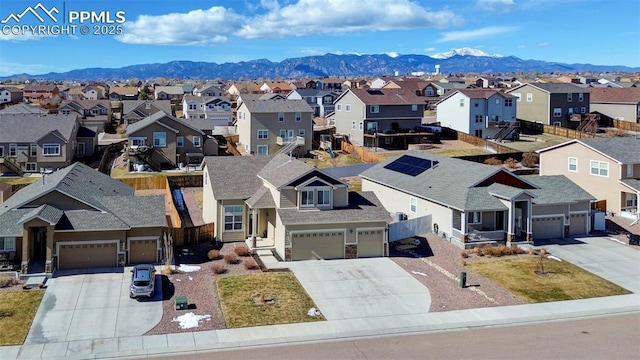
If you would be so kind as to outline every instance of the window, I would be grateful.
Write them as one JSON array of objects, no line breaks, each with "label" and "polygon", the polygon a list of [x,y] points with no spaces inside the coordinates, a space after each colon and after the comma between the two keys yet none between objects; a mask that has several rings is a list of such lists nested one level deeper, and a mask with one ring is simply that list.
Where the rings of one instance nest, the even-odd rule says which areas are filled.
[{"label": "window", "polygon": [[346,104],[345,106],[345,110],[346,112],[350,112],[351,110],[351,106],[350,104]]},{"label": "window", "polygon": [[464,99],[460,99],[459,101],[459,105],[460,107],[464,107]]},{"label": "window", "polygon": [[577,172],[578,168],[578,159],[574,157],[569,157],[568,160],[568,171],[573,172]]},{"label": "window", "polygon": [[474,102],[474,107],[477,108],[479,107],[479,103],[477,102],[478,101]]},{"label": "window", "polygon": [[352,130],[356,130],[356,121],[352,121]]},{"label": "window", "polygon": [[190,103],[188,107],[189,110],[195,110],[197,109],[197,105],[192,103]]},{"label": "window", "polygon": [[515,101],[520,102],[521,100],[521,93],[514,93],[510,94],[517,98],[517,100]]},{"label": "window", "polygon": [[512,107],[513,105],[513,99],[508,98],[510,99],[505,99],[505,101],[504,106],[507,107]]},{"label": "window", "polygon": [[145,146],[146,142],[146,138],[144,137],[132,137],[131,140],[131,145],[134,146]]},{"label": "window", "polygon": [[586,107],[581,107],[580,112],[582,113],[580,114],[585,114],[586,112]]},{"label": "window", "polygon": [[553,117],[557,117],[555,118],[561,117],[562,113],[562,109],[560,108],[554,108],[553,111]]},{"label": "window", "polygon": [[63,109],[62,112],[63,115],[68,115],[70,114],[70,110],[68,109]]},{"label": "window", "polygon": [[417,213],[417,198],[413,197],[410,197],[410,212],[413,213]]},{"label": "window", "polygon": [[412,104],[411,109],[411,111],[417,111],[418,109],[418,105],[416,104]]},{"label": "window", "polygon": [[268,139],[268,134],[269,136],[268,130],[264,129],[261,129],[257,131],[257,139],[260,140],[264,140]]},{"label": "window", "polygon": [[567,102],[572,102],[572,93],[568,93],[567,96]]},{"label": "window", "polygon": [[330,190],[319,190],[317,191],[318,201],[318,206],[326,206],[330,205]]},{"label": "window", "polygon": [[483,116],[481,115],[475,115],[475,122],[477,123],[481,123],[483,120]]},{"label": "window", "polygon": [[31,162],[25,164],[25,170],[28,172],[36,172],[37,170],[37,163]]},{"label": "window", "polygon": [[166,133],[164,132],[154,132],[153,135],[153,146],[158,147],[166,147]]},{"label": "window", "polygon": [[481,224],[482,222],[482,213],[480,212],[469,212],[468,214],[468,218],[467,220],[468,224]]},{"label": "window", "polygon": [[559,121],[554,121],[552,125],[557,127],[561,127],[562,123]]},{"label": "window", "polygon": [[268,156],[268,145],[258,145],[256,151],[258,156]]},{"label": "window", "polygon": [[590,171],[591,175],[601,176],[604,177],[608,177],[608,172],[609,166],[608,162],[596,161],[592,160],[591,162],[590,160]]},{"label": "window", "polygon": [[627,164],[626,167],[627,178],[633,178],[634,176],[634,168],[633,164]]},{"label": "window", "polygon": [[224,231],[233,231],[242,230],[243,216],[243,205],[234,205],[232,206],[224,206]]},{"label": "window", "polygon": [[284,118],[284,113],[280,112],[279,114],[278,112],[278,121],[280,122],[284,122],[285,116]]},{"label": "window", "polygon": [[314,205],[314,200],[313,193],[314,195],[314,190],[303,190],[299,193],[301,194],[301,198],[300,207],[310,207]]},{"label": "window", "polygon": [[363,131],[363,122],[359,122],[359,131]]},{"label": "window", "polygon": [[84,142],[79,142],[76,150],[76,154],[81,156],[85,155],[86,147]]},{"label": "window", "polygon": [[323,103],[326,104],[332,104],[333,100],[332,97],[326,97],[323,99]]},{"label": "window", "polygon": [[0,251],[15,251],[15,237],[0,237]]},{"label": "window", "polygon": [[285,129],[280,129],[279,132],[279,137],[283,138],[284,139],[288,138],[287,137],[287,130]]},{"label": "window", "polygon": [[583,102],[584,100],[584,95],[583,93],[579,93],[578,96],[578,100],[579,102]]},{"label": "window", "polygon": [[526,96],[527,97],[526,100],[528,102],[532,102],[533,100],[533,93],[527,93]]},{"label": "window", "polygon": [[43,155],[46,156],[59,156],[60,154],[60,144],[44,144],[43,147]]},{"label": "window", "polygon": [[193,143],[194,147],[201,147],[201,137],[197,136],[194,136],[193,139]]},{"label": "window", "polygon": [[342,105],[340,104],[336,104],[336,111],[342,111]]},{"label": "window", "polygon": [[371,105],[370,108],[370,112],[373,113],[379,113],[379,105]]},{"label": "window", "polygon": [[426,90],[426,93],[428,97],[432,97],[434,96],[434,92],[432,88],[428,87]]},{"label": "window", "polygon": [[14,157],[18,156],[17,155],[17,144],[9,144],[9,156]]},{"label": "window", "polygon": [[298,131],[299,136],[304,136],[305,134],[305,129],[299,129],[299,133]]},{"label": "window", "polygon": [[184,145],[184,137],[182,136],[178,136],[176,139],[176,146],[179,147],[183,147]]},{"label": "window", "polygon": [[302,116],[300,112],[296,112],[295,115],[295,120],[296,122],[300,122],[302,120]]},{"label": "window", "polygon": [[4,156],[4,146],[0,146],[0,157]]},{"label": "window", "polygon": [[500,99],[496,98],[498,99],[495,99],[495,102],[498,106],[500,103]]},{"label": "window", "polygon": [[31,144],[30,147],[30,157],[37,157],[38,147],[38,145],[36,144]]}]

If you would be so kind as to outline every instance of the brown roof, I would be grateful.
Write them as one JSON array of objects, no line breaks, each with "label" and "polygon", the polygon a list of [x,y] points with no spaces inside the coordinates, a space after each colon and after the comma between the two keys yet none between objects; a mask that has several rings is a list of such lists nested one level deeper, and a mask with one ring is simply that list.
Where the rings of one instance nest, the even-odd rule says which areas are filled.
[{"label": "brown roof", "polygon": [[424,104],[426,99],[423,97],[418,96],[414,93],[410,91],[401,89],[351,89],[350,91],[367,105],[389,105],[412,104]]},{"label": "brown roof", "polygon": [[487,99],[497,93],[505,98],[514,98],[514,96],[505,93],[497,90],[487,89],[461,89],[457,91],[462,93],[470,98],[480,98]]},{"label": "brown roof", "polygon": [[137,95],[139,91],[137,87],[124,86],[122,87],[116,87],[110,88],[109,92],[111,93],[115,93],[121,95]]},{"label": "brown roof", "polygon": [[36,84],[34,85],[29,85],[25,86],[24,91],[53,91],[57,86],[54,84]]},{"label": "brown roof", "polygon": [[392,82],[397,85],[403,89],[417,90],[421,90],[427,87],[430,82],[424,79],[420,78],[405,78],[403,79],[396,79],[388,81]]},{"label": "brown roof", "polygon": [[590,91],[590,101],[593,102],[620,103],[633,103],[635,104],[640,103],[640,88],[591,88]]}]

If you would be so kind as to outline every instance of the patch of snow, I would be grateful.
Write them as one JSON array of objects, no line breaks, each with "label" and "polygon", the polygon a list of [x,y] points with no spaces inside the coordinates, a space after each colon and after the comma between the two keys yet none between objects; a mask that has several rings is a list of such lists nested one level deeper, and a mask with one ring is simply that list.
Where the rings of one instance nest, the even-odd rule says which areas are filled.
[{"label": "patch of snow", "polygon": [[396,52],[384,52],[381,54],[385,54],[392,58],[396,58],[401,55],[400,54]]},{"label": "patch of snow", "polygon": [[175,318],[173,318],[172,322],[178,322],[181,329],[186,329],[197,328],[200,324],[201,321],[206,320],[211,320],[211,315],[197,315],[191,312],[189,312]]},{"label": "patch of snow", "polygon": [[430,55],[430,57],[437,59],[446,59],[452,57],[456,55],[467,56],[486,57],[490,57],[499,58],[504,56],[497,54],[490,54],[485,52],[481,50],[470,48],[465,47],[463,48],[454,49],[447,52]]},{"label": "patch of snow", "polygon": [[319,310],[318,310],[314,307],[312,307],[307,313],[308,316],[313,316],[311,317],[320,316],[321,314]]},{"label": "patch of snow", "polygon": [[547,258],[557,261],[561,262],[563,261],[559,258],[553,255],[547,255]]},{"label": "patch of snow", "polygon": [[190,265],[180,265],[178,269],[181,272],[193,272],[198,271],[202,268],[200,266]]},{"label": "patch of snow", "polygon": [[425,273],[416,271],[412,271],[413,274],[417,275],[426,276],[424,277],[429,276]]},{"label": "patch of snow", "polygon": [[177,282],[181,282],[181,279],[176,279]]},{"label": "patch of snow", "polygon": [[191,281],[194,279],[190,276],[188,277],[190,281]]}]

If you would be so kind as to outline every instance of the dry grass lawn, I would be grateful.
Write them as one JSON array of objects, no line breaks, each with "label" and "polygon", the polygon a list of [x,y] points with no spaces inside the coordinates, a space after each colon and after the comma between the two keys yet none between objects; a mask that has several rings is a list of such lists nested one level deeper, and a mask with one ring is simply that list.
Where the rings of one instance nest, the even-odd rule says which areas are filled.
[{"label": "dry grass lawn", "polygon": [[469,156],[474,155],[482,155],[490,153],[480,148],[474,148],[472,149],[454,149],[438,150],[428,151],[431,153],[447,157]]},{"label": "dry grass lawn", "polygon": [[200,188],[200,190],[194,192],[193,194],[199,208],[202,209],[203,209],[203,192]]},{"label": "dry grass lawn", "polygon": [[535,274],[539,267],[539,257],[530,257],[507,260],[479,262],[472,263],[467,266],[527,301],[531,303],[535,303],[579,299],[629,294],[629,291],[604,279],[584,270],[577,266],[565,261],[560,262],[545,258],[543,262],[545,274],[541,275]]},{"label": "dry grass lawn", "polygon": [[344,166],[357,164],[364,163],[359,157],[346,153],[337,153],[337,156],[335,158],[331,158],[328,153],[323,152],[319,152],[319,155],[312,159],[302,159],[306,163],[317,168],[324,168]]},{"label": "dry grass lawn", "polygon": [[0,182],[2,182],[6,183],[10,185],[27,184],[27,185],[35,182],[41,179],[40,177],[12,177],[10,178],[0,178]]},{"label": "dry grass lawn", "polygon": [[318,321],[324,320],[323,316],[310,316],[306,313],[315,305],[298,281],[294,274],[286,272],[277,272],[275,273],[266,273],[225,277],[217,280],[216,284],[221,307],[228,328],[232,328]]},{"label": "dry grass lawn", "polygon": [[36,312],[44,295],[44,290],[31,290],[27,291],[12,291],[0,293],[0,346],[13,345],[21,345],[25,339]]}]

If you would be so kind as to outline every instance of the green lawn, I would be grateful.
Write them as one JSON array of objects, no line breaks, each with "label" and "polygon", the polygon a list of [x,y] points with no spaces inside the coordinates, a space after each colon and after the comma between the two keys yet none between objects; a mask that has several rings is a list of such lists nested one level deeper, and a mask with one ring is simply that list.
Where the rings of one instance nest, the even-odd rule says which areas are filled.
[{"label": "green lawn", "polygon": [[25,339],[36,312],[44,294],[44,290],[32,290],[26,291],[20,290],[0,293],[0,346],[11,345],[21,345]]},{"label": "green lawn", "polygon": [[[216,284],[223,314],[228,328],[233,328],[290,323],[310,322],[324,320],[323,316],[310,316],[306,313],[315,305],[293,274],[286,272],[278,272],[224,277],[217,280]],[[262,303],[262,295],[266,299],[273,299],[272,303]]]},{"label": "green lawn", "polygon": [[543,263],[546,274],[539,275],[534,272],[538,269],[538,256],[516,259],[480,262],[467,264],[467,266],[484,276],[494,281],[511,292],[532,303],[579,299],[629,294],[629,291],[604,279],[584,270],[577,266],[565,261],[560,262],[545,258]]}]

